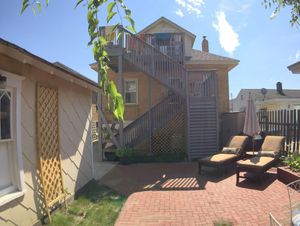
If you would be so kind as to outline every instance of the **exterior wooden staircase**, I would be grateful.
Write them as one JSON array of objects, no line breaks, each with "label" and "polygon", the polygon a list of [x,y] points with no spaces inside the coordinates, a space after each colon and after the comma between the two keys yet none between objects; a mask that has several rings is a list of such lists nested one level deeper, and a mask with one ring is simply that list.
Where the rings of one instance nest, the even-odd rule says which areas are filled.
[{"label": "exterior wooden staircase", "polygon": [[[124,145],[127,147],[132,147],[140,143],[146,139],[151,137],[151,135],[158,131],[171,119],[177,114],[184,110],[184,103],[177,95],[173,95],[166,98],[148,111],[143,114],[130,124],[124,128]],[[151,116],[151,121],[150,119]]]},{"label": "exterior wooden staircase", "polygon": [[[143,72],[147,75],[161,83],[170,90],[172,94],[153,107],[130,124],[123,129],[123,136],[124,146],[129,147],[133,147],[149,137],[165,125],[177,114],[181,112],[185,113],[187,121],[187,152],[189,159],[195,159],[216,152],[218,147],[218,114],[216,96],[216,75],[214,71],[206,72],[202,72],[202,81],[188,82],[188,72],[182,64],[161,52],[156,48],[140,39],[140,38],[121,27],[120,27],[112,37],[119,37],[119,39],[110,39],[107,51],[111,59],[111,67],[118,70],[116,58],[121,57],[129,65]],[[123,35],[117,35],[122,29]]]}]

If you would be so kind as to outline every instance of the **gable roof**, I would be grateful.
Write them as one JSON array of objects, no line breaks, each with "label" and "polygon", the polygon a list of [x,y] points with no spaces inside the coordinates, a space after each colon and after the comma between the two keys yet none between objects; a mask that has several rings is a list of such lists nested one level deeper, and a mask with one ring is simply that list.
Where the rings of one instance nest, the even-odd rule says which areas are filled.
[{"label": "gable roof", "polygon": [[275,99],[295,99],[300,98],[300,90],[294,89],[283,89],[283,93],[286,95],[280,95],[277,91],[276,89],[267,89],[267,92],[265,96],[261,93],[261,89],[241,89],[238,95],[238,96],[241,94],[246,94],[250,93],[254,100],[259,101]]},{"label": "gable roof", "polygon": [[170,20],[164,17],[161,17],[155,21],[140,31],[139,33],[145,33],[153,27],[157,25],[161,22],[165,22],[170,25],[176,28],[189,36],[194,40],[196,37],[196,35],[194,34],[182,27]]},{"label": "gable roof", "polygon": [[231,69],[237,65],[238,65],[239,62],[240,61],[235,59],[218,55],[207,52],[202,51],[194,49],[192,49],[191,54],[191,58],[185,63],[188,64],[210,64],[229,65],[230,70]]},{"label": "gable roof", "polygon": [[300,74],[300,61],[297,62],[293,64],[288,66],[287,68],[294,74]]},{"label": "gable roof", "polygon": [[44,71],[50,72],[51,75],[56,75],[68,81],[73,78],[76,83],[85,88],[89,87],[93,90],[99,89],[98,84],[72,69],[58,62],[52,63],[40,57],[33,54],[17,45],[0,38],[0,52],[12,58],[31,64],[40,69]]}]

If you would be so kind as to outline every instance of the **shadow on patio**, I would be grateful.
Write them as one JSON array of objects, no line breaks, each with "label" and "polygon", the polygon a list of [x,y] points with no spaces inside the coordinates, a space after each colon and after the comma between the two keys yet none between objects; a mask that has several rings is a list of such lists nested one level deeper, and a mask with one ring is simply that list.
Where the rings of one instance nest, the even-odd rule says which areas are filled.
[{"label": "shadow on patio", "polygon": [[[158,190],[162,191],[167,190],[201,190],[206,189],[206,185],[208,182],[217,183],[234,175],[234,168],[232,168],[220,176],[210,169],[200,176],[197,174],[197,163],[148,163],[145,164],[118,165],[101,179],[99,183],[104,184],[121,193],[128,196],[134,192],[152,190]],[[262,184],[253,183],[247,180],[241,182],[238,187],[240,187],[258,190],[265,190],[276,178],[276,174],[269,173],[265,175],[266,179]]]}]

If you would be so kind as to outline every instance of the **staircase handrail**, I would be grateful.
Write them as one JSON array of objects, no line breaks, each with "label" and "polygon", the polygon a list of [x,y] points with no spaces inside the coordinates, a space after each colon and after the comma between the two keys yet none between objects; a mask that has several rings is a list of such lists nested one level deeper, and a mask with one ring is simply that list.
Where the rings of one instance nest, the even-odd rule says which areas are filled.
[{"label": "staircase handrail", "polygon": [[[124,33],[127,33],[134,37],[144,44],[144,45],[148,46],[152,48],[158,53],[163,55],[167,58],[174,63],[181,65],[184,70],[186,70],[185,66],[183,64],[179,64],[178,61],[174,60],[173,58],[166,54],[160,51],[157,47],[150,44],[143,40],[135,34],[134,34],[125,28],[121,25],[120,24],[119,29],[124,31]],[[125,48],[125,46],[121,46],[124,48]],[[121,41],[121,42],[122,43],[124,40]],[[120,45],[120,42],[119,43]]]}]

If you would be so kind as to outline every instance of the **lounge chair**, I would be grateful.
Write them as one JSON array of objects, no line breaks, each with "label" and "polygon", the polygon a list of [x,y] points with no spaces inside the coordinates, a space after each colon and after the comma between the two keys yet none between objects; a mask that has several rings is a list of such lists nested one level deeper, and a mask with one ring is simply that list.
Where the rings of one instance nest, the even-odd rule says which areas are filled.
[{"label": "lounge chair", "polygon": [[288,184],[287,187],[289,199],[290,207],[290,219],[291,225],[295,226],[299,226],[300,224],[300,184],[300,180],[296,180]]},{"label": "lounge chair", "polygon": [[281,222],[280,224],[279,221],[270,213],[269,213],[270,225],[271,226],[282,226]]},{"label": "lounge chair", "polygon": [[241,158],[244,154],[245,153],[244,148],[246,145],[248,138],[247,136],[233,136],[230,140],[227,146],[223,148],[223,150],[219,153],[214,155],[199,159],[198,162],[198,173],[201,174],[201,172],[202,166],[206,166],[218,168],[220,172],[221,168],[225,168],[226,165],[236,161]]},{"label": "lounge chair", "polygon": [[261,151],[259,151],[257,156],[245,160],[241,160],[237,162],[236,171],[236,184],[240,183],[239,182],[239,178],[248,178],[245,176],[240,176],[240,172],[247,172],[251,174],[253,176],[257,176],[260,180],[262,176],[268,169],[269,169],[274,166],[279,162],[279,158],[281,153],[283,150],[285,138],[284,136],[266,136],[261,148]]}]

